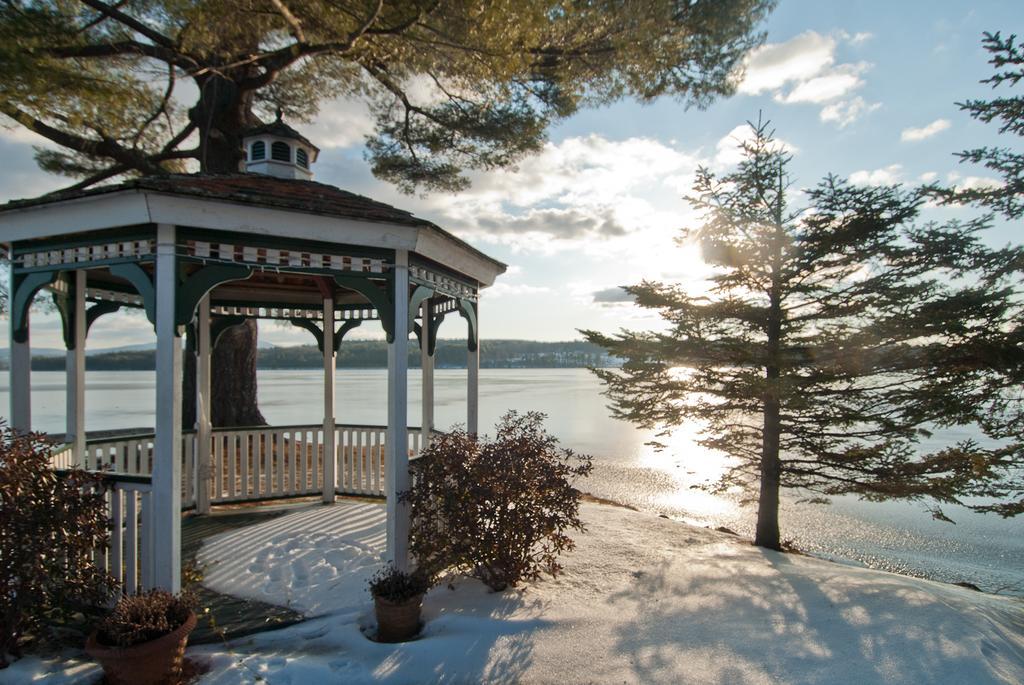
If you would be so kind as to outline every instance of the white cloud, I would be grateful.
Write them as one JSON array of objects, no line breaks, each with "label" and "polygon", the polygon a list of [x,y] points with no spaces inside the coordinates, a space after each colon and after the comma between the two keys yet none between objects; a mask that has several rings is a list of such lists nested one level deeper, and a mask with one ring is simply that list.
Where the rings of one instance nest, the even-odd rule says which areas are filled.
[{"label": "white cloud", "polygon": [[364,144],[366,136],[374,131],[374,120],[365,101],[340,98],[323,102],[314,124],[308,126],[304,134],[317,145],[322,148],[342,148]]},{"label": "white cloud", "polygon": [[849,175],[849,183],[856,185],[867,185],[871,186],[884,185],[889,185],[900,183],[902,179],[902,166],[899,164],[893,164],[883,168],[871,170],[859,170]]},{"label": "white cloud", "polygon": [[754,95],[779,89],[792,82],[800,82],[815,76],[834,63],[835,38],[808,31],[784,43],[774,43],[761,46],[752,51],[745,60],[745,74],[737,92]]},{"label": "white cloud", "polygon": [[430,195],[425,201],[431,213],[441,216],[442,224],[458,229],[465,237],[512,246],[516,249],[545,252],[574,248],[605,252],[610,241],[626,238],[630,233],[665,223],[665,218],[658,216],[652,199],[674,198],[678,202],[678,183],[697,168],[701,160],[652,138],[632,138],[615,141],[596,134],[546,144],[540,153],[521,162],[517,168],[470,174],[472,187],[456,195]]},{"label": "white cloud", "polygon": [[823,107],[820,113],[820,119],[825,122],[833,122],[840,128],[844,128],[863,116],[880,108],[882,103],[868,103],[862,97],[858,96],[850,100],[841,100],[830,104]]},{"label": "white cloud", "polygon": [[799,83],[787,94],[776,94],[776,100],[785,104],[804,103],[813,103],[817,104],[827,102],[843,96],[861,87],[864,83],[859,75],[869,68],[869,64],[861,62],[856,64],[847,64],[839,65],[827,72]]},{"label": "white cloud", "polygon": [[859,32],[851,35],[843,31],[842,36],[845,41],[851,45],[860,45],[875,37],[871,32]]},{"label": "white cloud", "polygon": [[866,62],[836,64],[836,51],[839,40],[855,45],[868,40],[871,34],[861,33],[852,36],[840,30],[831,35],[823,35],[813,31],[808,31],[786,42],[763,45],[750,53],[744,63],[744,77],[738,87],[738,92],[750,95],[757,95],[770,92],[776,101],[785,104],[801,104],[806,103],[824,105],[821,114],[821,121],[836,123],[840,127],[845,127],[861,116],[873,110],[878,105],[869,105],[860,98],[838,102],[842,98],[848,98],[865,84],[862,75],[872,67]]},{"label": "white cloud", "polygon": [[550,288],[545,286],[534,286],[526,284],[510,284],[503,281],[499,281],[487,288],[483,291],[483,295],[488,299],[493,298],[539,294],[552,292]]},{"label": "white cloud", "polygon": [[951,183],[956,185],[959,190],[975,190],[999,188],[1006,184],[1002,181],[991,177],[971,176],[962,176],[956,172],[950,172],[947,176],[947,180]]},{"label": "white cloud", "polygon": [[[753,139],[755,131],[747,124],[737,126],[719,140],[716,146],[716,151],[715,161],[717,166],[724,167],[734,166],[744,159],[742,144]],[[798,150],[796,146],[780,138],[775,138],[775,144],[777,149],[794,155]]]},{"label": "white cloud", "polygon": [[951,124],[950,120],[940,118],[923,127],[917,128],[912,127],[904,129],[901,133],[901,141],[908,142],[914,142],[923,140],[931,137],[949,128]]},{"label": "white cloud", "polygon": [[930,171],[923,173],[919,176],[919,180],[924,183],[929,183],[935,180],[938,176],[937,172]]}]

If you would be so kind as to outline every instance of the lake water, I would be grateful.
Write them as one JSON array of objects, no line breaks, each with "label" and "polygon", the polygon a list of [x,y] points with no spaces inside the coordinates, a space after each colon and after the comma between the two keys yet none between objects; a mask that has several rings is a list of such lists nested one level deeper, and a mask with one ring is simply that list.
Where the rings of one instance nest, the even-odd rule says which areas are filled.
[{"label": "lake water", "polygon": [[[486,433],[507,409],[544,411],[548,416],[547,427],[565,446],[594,456],[595,471],[582,488],[594,494],[699,525],[725,526],[751,537],[756,511],[732,496],[715,496],[691,488],[722,471],[722,458],[695,445],[695,429],[677,429],[662,453],[644,445],[653,435],[609,417],[598,379],[583,369],[485,369],[480,371],[480,429]],[[958,507],[943,507],[957,525],[932,520],[922,504],[861,502],[851,497],[835,498],[831,505],[798,504],[789,496],[783,502],[781,520],[783,537],[803,550],[835,560],[948,581],[968,581],[988,590],[1024,596],[1024,520],[1002,519],[993,515],[979,515]],[[86,411],[89,430],[153,426],[156,381],[152,372],[87,372]],[[259,371],[259,403],[270,424],[307,424],[321,421],[321,372],[315,370]],[[339,423],[386,424],[386,370],[339,370],[337,380],[337,419]],[[65,419],[64,373],[36,371],[33,375],[33,426],[36,430],[63,432]],[[438,369],[435,375],[435,422],[440,430],[465,421],[466,371]],[[419,371],[410,371],[409,406],[410,425],[418,425],[420,413]],[[6,373],[0,376],[0,409],[9,407]]]}]

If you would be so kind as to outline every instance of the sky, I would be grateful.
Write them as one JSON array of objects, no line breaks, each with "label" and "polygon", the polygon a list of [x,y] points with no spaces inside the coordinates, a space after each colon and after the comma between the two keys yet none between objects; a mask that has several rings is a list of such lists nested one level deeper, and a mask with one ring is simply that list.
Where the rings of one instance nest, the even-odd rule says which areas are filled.
[{"label": "sky", "polygon": [[[371,175],[363,154],[363,142],[373,123],[359,102],[327,101],[313,124],[296,126],[323,150],[313,168],[316,179],[411,211],[433,221],[510,266],[480,300],[481,337],[556,341],[578,339],[582,328],[612,332],[620,328],[647,329],[658,326],[657,317],[634,306],[619,286],[647,280],[673,280],[698,289],[707,272],[695,247],[674,244],[680,230],[698,219],[685,200],[699,165],[722,173],[738,160],[736,144],[750,120],[769,119],[794,156],[790,168],[798,187],[809,187],[829,172],[861,184],[940,182],[979,186],[996,182],[984,169],[959,164],[953,153],[974,146],[1013,143],[959,109],[955,102],[994,96],[990,87],[978,82],[992,73],[980,41],[984,30],[1024,34],[1024,6],[1017,0],[977,2],[911,2],[782,0],[762,28],[768,33],[765,44],[748,55],[737,93],[702,110],[686,108],[669,98],[645,105],[629,101],[581,112],[551,128],[544,150],[508,170],[470,174],[472,188],[455,194],[405,195]],[[69,182],[38,171],[32,159],[33,134],[0,128],[0,201],[45,193]],[[116,314],[100,319],[90,332],[89,349],[152,342],[155,338],[139,315]],[[32,347],[60,347],[59,323],[54,314],[35,314],[32,326]],[[261,339],[278,345],[311,344],[309,334],[293,327],[261,323]],[[1020,225],[995,225],[988,238],[994,245],[1019,240]],[[465,337],[465,323],[460,318],[443,324],[441,338]],[[380,337],[380,332],[359,328],[360,337]]]}]

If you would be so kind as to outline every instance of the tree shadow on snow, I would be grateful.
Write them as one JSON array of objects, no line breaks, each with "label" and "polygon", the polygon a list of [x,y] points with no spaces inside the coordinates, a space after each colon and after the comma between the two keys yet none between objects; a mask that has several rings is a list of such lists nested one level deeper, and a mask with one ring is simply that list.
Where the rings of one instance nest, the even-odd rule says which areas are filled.
[{"label": "tree shadow on snow", "polygon": [[513,685],[520,682],[525,672],[532,664],[536,632],[550,624],[540,616],[544,606],[540,600],[512,590],[499,593],[488,592],[479,581],[459,580],[456,592],[442,586],[432,591],[424,604],[425,628],[420,638],[412,642],[394,646],[378,667],[378,682],[410,683],[414,682],[483,683],[498,685]]},{"label": "tree shadow on snow", "polygon": [[[735,557],[667,560],[658,566],[635,573],[636,583],[608,599],[622,613],[635,611],[637,616],[617,630],[618,648],[630,657],[639,682],[725,683],[742,685],[786,681],[829,684],[881,682],[892,683],[961,683],[1012,682],[1024,672],[1024,658],[1017,640],[996,627],[1007,619],[994,608],[980,607],[967,617],[961,610],[974,605],[952,606],[930,592],[909,587],[904,580],[879,575],[870,582],[849,579],[848,570],[838,565],[831,578],[819,565],[810,570],[785,554],[759,549],[765,564],[751,560],[741,576],[735,573],[739,563]],[[982,624],[1004,639],[990,640],[977,632]]]}]

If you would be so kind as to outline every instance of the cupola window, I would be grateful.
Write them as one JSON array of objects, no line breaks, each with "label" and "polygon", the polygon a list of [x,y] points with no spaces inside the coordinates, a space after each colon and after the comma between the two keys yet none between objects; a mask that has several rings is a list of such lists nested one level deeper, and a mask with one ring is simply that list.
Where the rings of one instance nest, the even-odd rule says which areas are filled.
[{"label": "cupola window", "polygon": [[255,141],[251,146],[251,152],[250,159],[253,161],[261,160],[265,159],[266,154],[265,143],[262,141]]},{"label": "cupola window", "polygon": [[291,162],[291,151],[288,144],[280,141],[275,141],[271,147],[271,157],[273,161]]},{"label": "cupola window", "polygon": [[305,168],[309,168],[308,155],[306,150],[300,147],[296,149],[296,162],[300,167]]}]

